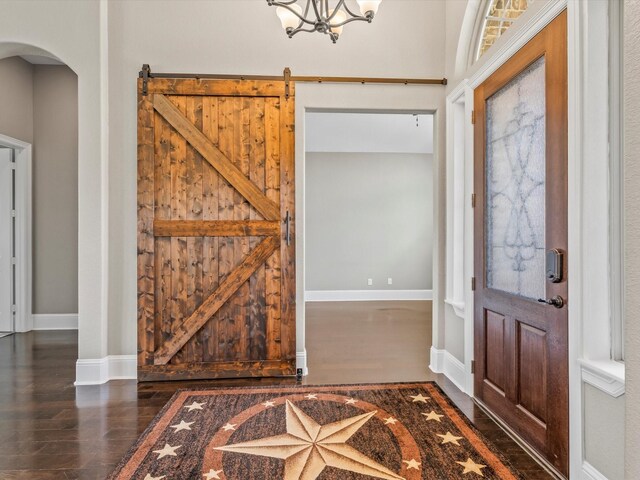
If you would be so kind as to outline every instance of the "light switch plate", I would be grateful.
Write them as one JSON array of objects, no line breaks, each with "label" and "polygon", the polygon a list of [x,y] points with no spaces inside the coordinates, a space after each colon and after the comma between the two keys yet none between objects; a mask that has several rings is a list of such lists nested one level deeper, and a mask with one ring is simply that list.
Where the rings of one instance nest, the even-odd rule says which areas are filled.
[{"label": "light switch plate", "polygon": [[392,285],[393,283],[392,277],[388,277],[388,285]]},{"label": "light switch plate", "polygon": [[368,286],[372,286],[373,284],[373,279],[369,278],[367,282]]}]

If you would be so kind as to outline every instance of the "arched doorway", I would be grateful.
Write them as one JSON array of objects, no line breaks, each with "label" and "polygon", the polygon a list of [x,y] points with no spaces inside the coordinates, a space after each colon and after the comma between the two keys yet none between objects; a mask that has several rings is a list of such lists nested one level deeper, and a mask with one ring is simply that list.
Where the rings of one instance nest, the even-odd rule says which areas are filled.
[{"label": "arched doorway", "polygon": [[[100,80],[100,58],[69,39],[75,33],[50,35],[48,39],[42,27],[39,32],[42,42],[37,43],[61,47],[46,49],[33,44],[6,40],[12,38],[21,38],[20,28],[13,28],[10,18],[2,19],[3,34],[0,38],[0,59],[22,55],[35,55],[59,61],[67,65],[77,76],[78,91],[77,106],[78,131],[77,136],[77,221],[78,225],[77,242],[77,280],[77,294],[78,361],[76,365],[76,384],[104,383],[108,378],[102,363],[107,356],[107,263],[107,239],[106,235],[108,214],[107,197],[107,157],[106,116],[105,95],[96,94],[95,84],[101,92],[103,86]],[[8,22],[5,31],[4,20]]]}]

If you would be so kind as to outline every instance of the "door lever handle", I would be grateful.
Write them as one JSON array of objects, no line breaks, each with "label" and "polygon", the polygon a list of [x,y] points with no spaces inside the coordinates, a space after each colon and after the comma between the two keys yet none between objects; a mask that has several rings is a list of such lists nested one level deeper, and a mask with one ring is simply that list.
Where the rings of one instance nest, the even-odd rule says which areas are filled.
[{"label": "door lever handle", "polygon": [[557,295],[549,299],[538,299],[538,302],[547,304],[548,305],[553,306],[558,309],[562,308],[565,304],[564,298],[559,295]]}]

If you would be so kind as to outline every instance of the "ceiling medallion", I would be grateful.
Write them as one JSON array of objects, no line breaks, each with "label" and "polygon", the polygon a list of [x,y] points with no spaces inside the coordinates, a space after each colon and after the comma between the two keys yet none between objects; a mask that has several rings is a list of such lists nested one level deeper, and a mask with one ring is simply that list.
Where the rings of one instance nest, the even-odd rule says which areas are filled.
[{"label": "ceiling medallion", "polygon": [[[267,0],[268,5],[277,7],[276,12],[289,38],[300,32],[317,32],[329,35],[333,43],[337,41],[343,30],[345,24],[356,21],[364,21],[371,23],[378,10],[381,0],[356,0],[360,10],[360,15],[356,14],[347,4],[347,0]],[[306,1],[304,9],[301,5]]]}]

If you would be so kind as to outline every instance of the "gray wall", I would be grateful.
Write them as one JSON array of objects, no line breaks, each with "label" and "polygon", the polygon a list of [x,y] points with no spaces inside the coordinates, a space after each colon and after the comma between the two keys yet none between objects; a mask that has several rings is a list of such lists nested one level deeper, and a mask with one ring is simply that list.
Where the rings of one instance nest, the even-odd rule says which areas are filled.
[{"label": "gray wall", "polygon": [[640,129],[640,3],[635,0],[627,0],[624,4],[624,98],[625,120],[624,173],[625,257],[625,335],[626,394],[628,407],[626,411],[625,478],[631,479],[640,478],[640,396],[640,208]]},{"label": "gray wall", "polygon": [[0,60],[0,134],[7,135],[33,144],[33,314],[77,313],[78,309],[78,175],[78,124],[77,77],[73,71],[66,66],[44,65],[32,65],[17,56]]},{"label": "gray wall", "polygon": [[[307,153],[305,183],[306,247],[306,290],[432,290],[433,250],[433,188],[432,155],[422,154],[366,153]],[[387,277],[393,277],[393,285],[387,285]],[[367,278],[373,278],[373,286],[367,286]]]},{"label": "gray wall", "polygon": [[29,143],[33,142],[33,84],[34,66],[19,57],[11,57],[0,61],[0,133]]},{"label": "gray wall", "polygon": [[77,75],[66,66],[36,65],[34,79],[34,139],[33,198],[34,213],[33,222],[33,260],[34,270],[33,313],[77,313],[78,307],[78,133]]},{"label": "gray wall", "polygon": [[621,460],[624,449],[624,427],[625,395],[616,398],[590,385],[584,383],[584,425],[585,459],[589,463],[609,479],[616,480],[624,478],[624,464]]}]

